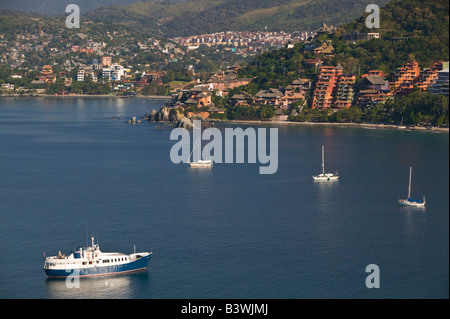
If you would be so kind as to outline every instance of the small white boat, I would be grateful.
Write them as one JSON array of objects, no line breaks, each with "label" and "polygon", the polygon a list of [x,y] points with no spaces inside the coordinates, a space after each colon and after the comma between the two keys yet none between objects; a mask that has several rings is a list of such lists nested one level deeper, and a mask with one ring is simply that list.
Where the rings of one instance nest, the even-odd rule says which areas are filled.
[{"label": "small white boat", "polygon": [[408,188],[408,195],[407,199],[399,199],[398,201],[401,206],[406,206],[421,207],[425,207],[426,202],[425,197],[424,195],[422,198],[423,199],[412,199],[411,196],[411,189],[412,189],[411,185],[412,171],[412,167],[410,167],[409,183]]},{"label": "small white boat", "polygon": [[314,176],[313,175],[313,179],[316,181],[335,181],[339,179],[339,176],[337,172],[335,173],[325,173],[324,160],[324,146],[322,146],[322,173]]},{"label": "small white boat", "polygon": [[195,161],[190,161],[190,159],[199,140],[198,138],[193,148],[188,161],[190,165],[190,167],[195,168],[199,168],[212,167],[213,165],[213,161],[208,159],[204,160],[201,159],[201,146],[199,145],[197,149],[198,155],[199,160]]},{"label": "small white boat", "polygon": [[211,167],[213,166],[213,162],[210,160],[201,160],[194,162],[190,162],[190,166],[193,167]]}]

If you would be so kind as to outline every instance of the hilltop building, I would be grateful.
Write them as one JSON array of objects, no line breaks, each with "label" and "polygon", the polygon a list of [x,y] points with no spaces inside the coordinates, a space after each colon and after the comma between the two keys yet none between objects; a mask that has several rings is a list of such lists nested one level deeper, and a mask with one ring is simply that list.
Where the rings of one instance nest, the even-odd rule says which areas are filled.
[{"label": "hilltop building", "polygon": [[355,31],[344,35],[344,40],[347,42],[367,41],[374,39],[378,39],[380,36],[380,34],[378,33],[362,33]]},{"label": "hilltop building", "polygon": [[324,23],[323,23],[322,27],[321,27],[315,31],[317,35],[326,34],[333,34],[337,31],[337,27],[336,27],[332,25],[328,26]]}]

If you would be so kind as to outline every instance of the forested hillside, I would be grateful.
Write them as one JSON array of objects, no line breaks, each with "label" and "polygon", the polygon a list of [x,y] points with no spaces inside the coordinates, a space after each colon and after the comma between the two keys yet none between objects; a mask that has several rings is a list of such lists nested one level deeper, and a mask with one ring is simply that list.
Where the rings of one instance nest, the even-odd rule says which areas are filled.
[{"label": "forested hillside", "polygon": [[254,0],[194,0],[175,3],[155,1],[140,2],[127,6],[114,6],[100,8],[89,13],[88,17],[91,19],[115,21],[130,26],[134,26],[171,37],[210,33],[222,31],[253,31],[257,30],[282,31],[314,30],[324,23],[337,25],[348,22],[360,16],[364,11],[367,4],[374,3],[382,6],[388,2],[386,0]]}]

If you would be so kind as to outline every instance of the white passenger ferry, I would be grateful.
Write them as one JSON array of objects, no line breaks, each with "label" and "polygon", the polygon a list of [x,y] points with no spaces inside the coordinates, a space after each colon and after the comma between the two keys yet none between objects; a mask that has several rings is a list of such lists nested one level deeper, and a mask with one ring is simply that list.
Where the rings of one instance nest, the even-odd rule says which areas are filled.
[{"label": "white passenger ferry", "polygon": [[94,245],[94,237],[91,237],[92,245],[89,247],[79,247],[72,253],[68,256],[63,255],[60,251],[57,256],[45,257],[44,269],[47,277],[57,277],[62,278],[70,276],[78,276],[83,277],[101,275],[128,273],[146,269],[153,252],[141,252],[128,255],[120,253],[107,253],[101,252],[98,243]]}]

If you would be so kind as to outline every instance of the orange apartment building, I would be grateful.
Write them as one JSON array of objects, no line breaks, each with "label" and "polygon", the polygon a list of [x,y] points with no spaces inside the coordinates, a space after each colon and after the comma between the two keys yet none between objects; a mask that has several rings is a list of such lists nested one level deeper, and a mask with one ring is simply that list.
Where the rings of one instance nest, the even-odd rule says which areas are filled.
[{"label": "orange apartment building", "polygon": [[354,93],[354,87],[356,79],[355,75],[344,74],[342,73],[343,69],[340,63],[337,67],[331,66],[324,66],[320,67],[315,89],[313,95],[313,101],[312,108],[349,108],[352,102]]},{"label": "orange apartment building", "polygon": [[438,76],[438,72],[443,69],[443,61],[436,63],[431,67],[423,70],[420,74],[416,82],[417,87],[421,89],[422,90],[426,90],[434,83]]},{"label": "orange apartment building", "polygon": [[55,83],[56,81],[56,76],[53,71],[52,67],[49,65],[44,65],[42,68],[42,70],[39,75],[39,79],[40,81],[44,81],[46,83]]},{"label": "orange apartment building", "polygon": [[338,78],[342,73],[342,68],[338,68],[333,66],[321,66],[319,70],[318,81],[317,79],[316,85],[313,96],[313,101],[312,108],[328,108],[332,107],[333,102],[333,98],[335,94]]},{"label": "orange apartment building", "polygon": [[408,63],[403,67],[398,70],[394,75],[393,79],[390,83],[390,88],[394,93],[399,94],[403,94],[410,93],[414,88],[414,84],[417,80],[420,74],[420,68],[418,62],[414,61]]},{"label": "orange apartment building", "polygon": [[399,69],[394,75],[393,80],[390,84],[390,88],[394,91],[394,94],[400,95],[409,93],[414,90],[414,86],[422,90],[426,90],[433,84],[437,77],[439,72],[443,67],[443,61],[435,63],[432,67],[424,69],[425,70],[421,71],[418,62],[414,61],[408,63],[402,68]]}]

